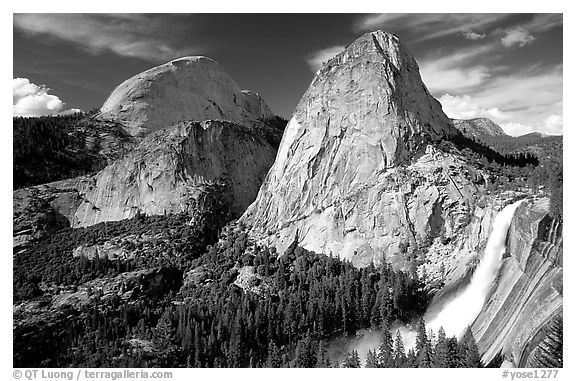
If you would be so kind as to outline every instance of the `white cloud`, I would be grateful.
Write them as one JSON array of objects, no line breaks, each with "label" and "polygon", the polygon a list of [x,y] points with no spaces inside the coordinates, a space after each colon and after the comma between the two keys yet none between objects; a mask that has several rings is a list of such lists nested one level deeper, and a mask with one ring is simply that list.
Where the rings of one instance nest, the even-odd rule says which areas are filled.
[{"label": "white cloud", "polygon": [[444,14],[437,13],[429,14],[407,14],[396,13],[392,14],[373,14],[361,17],[356,23],[355,28],[360,31],[370,31],[375,29],[382,28],[387,31],[394,32],[401,30],[408,30],[419,35],[415,41],[423,41],[460,33],[464,33],[473,30],[481,30],[510,16],[507,14],[467,14],[460,13]]},{"label": "white cloud", "polygon": [[520,123],[510,122],[512,123],[507,123],[501,124],[501,126],[505,132],[509,135],[514,136],[518,136],[526,134],[533,132],[538,132],[537,130],[534,126],[522,124]]},{"label": "white cloud", "polygon": [[462,96],[453,96],[449,94],[445,94],[438,99],[442,105],[443,110],[446,115],[452,118],[459,119],[469,119],[483,117],[491,119],[497,122],[503,122],[509,120],[510,116],[496,107],[488,108],[484,108],[475,103],[470,96],[466,95]]},{"label": "white cloud", "polygon": [[520,135],[536,131],[536,129],[532,126],[512,121],[513,115],[503,111],[496,107],[488,108],[480,107],[469,95],[459,96],[453,96],[445,93],[439,100],[446,115],[451,118],[458,119],[488,118],[500,125],[507,134],[514,136]]},{"label": "white cloud", "polygon": [[34,117],[46,115],[66,115],[82,111],[78,109],[74,109],[64,110],[66,104],[61,101],[59,97],[48,92],[51,90],[43,86],[39,86],[32,83],[26,78],[15,78],[13,81],[13,116]]},{"label": "white cloud", "polygon": [[478,33],[471,31],[467,31],[462,33],[462,34],[466,39],[473,40],[477,40],[482,39],[486,37],[486,34],[484,33]]},{"label": "white cloud", "polygon": [[[490,107],[490,103],[484,98],[477,98],[467,95],[457,96],[448,94],[444,94],[439,100],[446,115],[452,118],[459,119],[469,119],[481,117],[488,118],[492,120],[501,126],[507,134],[514,136],[525,134],[532,132],[539,132],[551,135],[557,135],[562,134],[563,126],[563,118],[561,114],[562,103],[560,102],[547,105],[529,105],[522,109],[518,110],[513,109],[509,110],[504,110],[495,106]],[[543,115],[549,116],[543,119]],[[550,114],[555,111],[561,112]]]},{"label": "white cloud", "polygon": [[345,49],[345,47],[338,45],[339,46],[334,46],[323,49],[316,52],[310,55],[306,60],[312,71],[315,72],[326,62]]},{"label": "white cloud", "polygon": [[511,29],[506,31],[504,35],[501,39],[501,43],[505,46],[511,48],[516,46],[523,47],[531,43],[535,40],[535,37],[533,36],[525,30],[518,28],[514,28],[516,29]]},{"label": "white cloud", "polygon": [[555,135],[558,134],[562,134],[563,128],[563,116],[558,114],[553,114],[546,118],[544,122],[547,133]]},{"label": "white cloud", "polygon": [[97,54],[107,51],[111,51],[120,56],[135,57],[152,61],[166,61],[193,53],[198,49],[189,47],[177,48],[166,42],[162,36],[166,36],[172,27],[179,24],[169,17],[157,18],[152,15],[140,14],[117,14],[113,15],[93,14],[14,14],[14,26],[24,32],[33,35],[47,35],[76,44],[83,49],[93,54]]}]

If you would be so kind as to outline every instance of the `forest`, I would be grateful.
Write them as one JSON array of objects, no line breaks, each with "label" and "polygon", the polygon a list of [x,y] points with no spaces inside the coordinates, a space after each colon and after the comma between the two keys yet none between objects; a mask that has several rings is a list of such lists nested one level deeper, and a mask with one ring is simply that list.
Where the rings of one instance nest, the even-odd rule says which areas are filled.
[{"label": "forest", "polygon": [[[354,333],[361,328],[377,327],[394,321],[411,322],[426,309],[428,298],[420,281],[403,272],[393,270],[387,265],[357,269],[348,262],[307,251],[293,243],[280,258],[272,249],[256,247],[255,251],[248,250],[247,235],[243,228],[224,228],[217,244],[198,257],[187,242],[185,229],[177,230],[166,242],[181,242],[172,245],[170,258],[179,258],[183,260],[162,263],[157,260],[154,264],[165,269],[162,277],[128,299],[97,293],[91,295],[90,302],[77,309],[69,306],[53,314],[37,316],[32,326],[25,322],[15,325],[14,354],[15,366],[100,366],[237,367],[264,366],[270,361],[279,366],[304,366],[299,357],[304,344],[310,350],[337,335]],[[81,242],[97,242],[103,229],[101,225],[95,228],[78,229],[67,246],[63,240],[47,238],[46,249],[33,260],[17,256],[15,260],[15,302],[38,302],[50,305],[53,295],[40,289],[39,283],[47,282],[61,286],[71,285],[80,286],[90,279],[113,276],[152,264],[146,262],[156,256],[162,258],[167,247],[159,243],[158,249],[149,251],[150,256],[130,263],[123,263],[102,259],[91,261],[70,256],[71,247]],[[138,230],[139,222],[135,219],[116,223],[127,225],[107,227],[107,234]],[[254,287],[253,292],[247,292],[236,281],[242,269],[248,269],[248,287]],[[49,269],[41,266],[41,256],[51,254]],[[133,343],[146,343],[142,349]]]},{"label": "forest", "polygon": [[488,193],[499,193],[507,190],[530,191],[536,194],[544,194],[550,196],[550,213],[554,218],[563,219],[563,144],[562,136],[542,136],[538,134],[531,134],[519,137],[503,136],[484,136],[480,140],[458,134],[453,137],[452,141],[464,157],[466,161],[489,174],[489,180],[485,186]]},{"label": "forest", "polygon": [[97,172],[106,166],[109,161],[120,157],[134,145],[133,139],[116,123],[95,120],[93,111],[89,113],[79,113],[62,116],[47,116],[31,118],[17,117],[13,118],[13,188],[16,189],[70,178]]}]

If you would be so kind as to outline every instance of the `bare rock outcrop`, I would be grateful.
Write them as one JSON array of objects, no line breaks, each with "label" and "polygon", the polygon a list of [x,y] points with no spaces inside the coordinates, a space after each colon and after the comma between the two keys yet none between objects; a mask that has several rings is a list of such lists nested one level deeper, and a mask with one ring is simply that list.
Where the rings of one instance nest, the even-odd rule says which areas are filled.
[{"label": "bare rock outcrop", "polygon": [[543,339],[541,331],[553,318],[562,312],[563,298],[562,276],[563,272],[563,249],[562,224],[548,215],[549,200],[545,198],[524,201],[515,212],[508,235],[507,253],[503,259],[495,285],[481,312],[472,327],[485,363],[489,362],[500,353],[512,365],[522,367],[527,365],[539,343]]},{"label": "bare rock outcrop", "polygon": [[121,123],[132,136],[143,136],[154,131],[167,128],[180,121],[228,120],[247,125],[259,118],[267,118],[273,116],[269,108],[258,94],[248,91],[243,91],[219,64],[209,58],[201,56],[193,56],[179,58],[136,75],[122,83],[113,91],[100,110],[100,117]]},{"label": "bare rock outcrop", "polygon": [[487,136],[491,137],[496,136],[507,136],[503,129],[497,124],[491,120],[487,118],[475,118],[473,119],[452,119],[455,127],[459,130],[466,136],[470,138],[480,139]]},{"label": "bare rock outcrop", "polygon": [[299,244],[305,248],[320,253],[337,255],[361,266],[383,258],[401,268],[424,259],[426,250],[436,238],[449,238],[462,232],[471,221],[480,187],[484,180],[482,173],[466,163],[449,141],[452,136],[459,134],[422,82],[416,61],[395,35],[378,31],[362,36],[320,69],[296,109],[286,129],[275,161],[255,201],[241,218],[251,229],[251,235],[258,241],[273,245],[281,252],[298,236]]},{"label": "bare rock outcrop", "polygon": [[158,215],[183,212],[193,215],[200,209],[222,207],[223,213],[229,213],[230,217],[239,216],[255,198],[259,187],[274,159],[275,149],[249,128],[229,122],[217,121],[179,123],[171,128],[155,132],[144,139],[141,144],[123,159],[108,166],[79,189],[82,199],[71,221],[72,227],[89,226],[99,222],[126,219],[141,213]]}]

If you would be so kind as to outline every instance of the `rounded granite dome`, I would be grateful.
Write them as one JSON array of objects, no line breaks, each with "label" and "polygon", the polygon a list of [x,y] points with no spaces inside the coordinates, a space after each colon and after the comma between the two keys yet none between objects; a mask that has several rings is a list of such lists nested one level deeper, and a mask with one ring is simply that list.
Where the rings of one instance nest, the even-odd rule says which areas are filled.
[{"label": "rounded granite dome", "polygon": [[204,56],[189,56],[176,59],[136,75],[120,84],[108,98],[100,110],[100,116],[107,119],[115,120],[123,124],[127,131],[134,136],[141,136],[153,131],[167,128],[176,122],[185,121],[225,120],[248,124],[260,117],[267,117],[273,115],[268,107],[257,94],[242,90],[217,62]]}]

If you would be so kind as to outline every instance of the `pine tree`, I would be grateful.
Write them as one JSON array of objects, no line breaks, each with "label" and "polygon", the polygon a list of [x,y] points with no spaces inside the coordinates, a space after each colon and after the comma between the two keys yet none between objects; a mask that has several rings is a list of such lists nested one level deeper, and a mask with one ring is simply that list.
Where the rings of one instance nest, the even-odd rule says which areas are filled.
[{"label": "pine tree", "polygon": [[483,366],[478,348],[472,332],[470,326],[468,326],[464,334],[459,342],[460,367],[471,368],[479,368]]},{"label": "pine tree", "polygon": [[280,352],[277,346],[274,342],[270,341],[268,347],[267,367],[272,368],[278,368],[282,367],[282,359],[280,353]]},{"label": "pine tree", "polygon": [[459,345],[458,341],[455,336],[446,339],[446,345],[448,352],[448,367],[450,368],[454,368],[459,367],[460,361]]},{"label": "pine tree", "polygon": [[360,368],[361,366],[360,359],[357,351],[353,350],[352,352],[347,353],[346,358],[343,363],[342,366],[344,368]]},{"label": "pine tree", "polygon": [[298,341],[295,354],[295,367],[302,368],[310,368],[314,367],[317,361],[316,354],[309,336],[307,336],[303,339]]},{"label": "pine tree", "polygon": [[403,341],[402,336],[399,330],[397,330],[394,352],[394,364],[396,368],[402,368],[405,366],[406,360],[406,356]]},{"label": "pine tree", "polygon": [[413,349],[411,348],[408,352],[406,362],[404,366],[406,368],[417,368],[418,366],[418,360],[416,355]]},{"label": "pine tree", "polygon": [[450,355],[447,341],[444,329],[441,327],[439,328],[437,342],[435,348],[433,360],[433,366],[437,368],[450,368]]},{"label": "pine tree", "polygon": [[376,351],[368,350],[365,363],[365,367],[368,368],[375,368],[379,367],[379,364],[378,359],[376,355]]},{"label": "pine tree", "polygon": [[422,349],[429,345],[428,336],[427,338],[426,329],[425,323],[423,319],[424,318],[420,318],[418,322],[416,341],[416,348],[415,346],[416,354],[418,355]]},{"label": "pine tree", "polygon": [[420,368],[429,368],[432,366],[430,345],[427,342],[420,350],[417,355],[417,366]]},{"label": "pine tree", "polygon": [[393,347],[394,343],[389,328],[387,321],[383,326],[381,333],[381,343],[379,348],[378,357],[380,367],[389,368],[394,367],[394,360]]},{"label": "pine tree", "polygon": [[327,349],[325,344],[324,341],[320,341],[318,346],[317,357],[316,367],[319,368],[329,368],[331,367],[331,363],[329,358]]}]

